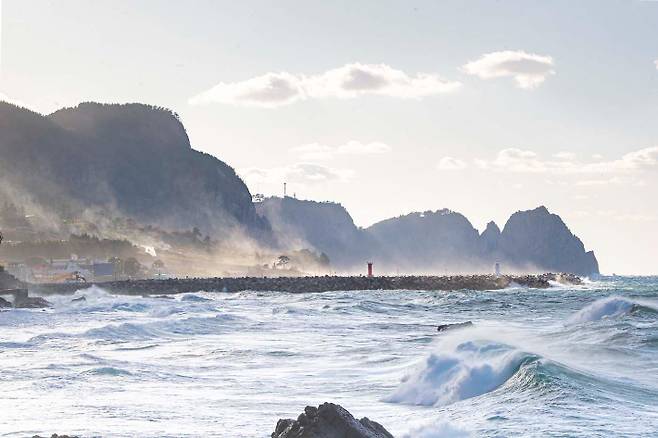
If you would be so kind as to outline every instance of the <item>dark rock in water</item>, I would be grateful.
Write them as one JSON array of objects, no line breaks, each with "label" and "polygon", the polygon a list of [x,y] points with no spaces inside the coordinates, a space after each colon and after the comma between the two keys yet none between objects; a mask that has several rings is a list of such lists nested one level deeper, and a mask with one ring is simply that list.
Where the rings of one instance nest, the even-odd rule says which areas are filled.
[{"label": "dark rock in water", "polygon": [[0,298],[0,308],[9,308],[13,307],[11,302],[1,297]]},{"label": "dark rock in water", "polygon": [[457,329],[462,328],[470,327],[474,325],[471,321],[467,321],[465,322],[449,324],[444,324],[440,325],[437,327],[437,331],[440,332]]},{"label": "dark rock in water", "polygon": [[71,300],[71,302],[86,302],[86,297],[84,296],[82,296]]},{"label": "dark rock in water", "polygon": [[173,296],[169,295],[159,295],[157,296],[153,296],[152,298],[162,299],[166,299],[171,300],[176,299]]},{"label": "dark rock in water", "polygon": [[[80,438],[76,436],[64,435],[53,434],[49,437],[52,438]],[[36,435],[31,438],[48,438],[46,437],[42,437],[38,435]]]},{"label": "dark rock in water", "polygon": [[23,288],[25,287],[25,283],[18,280],[13,276],[6,271],[5,271],[4,267],[0,265],[0,290],[12,289]]},{"label": "dark rock in water", "polygon": [[24,297],[16,302],[14,306],[16,308],[32,308],[30,309],[51,307],[51,303],[41,297]]},{"label": "dark rock in water", "polygon": [[325,403],[316,408],[308,405],[297,420],[287,419],[278,420],[275,431],[271,434],[271,438],[394,438],[391,434],[380,424],[365,418],[357,420],[343,407],[330,403]]}]

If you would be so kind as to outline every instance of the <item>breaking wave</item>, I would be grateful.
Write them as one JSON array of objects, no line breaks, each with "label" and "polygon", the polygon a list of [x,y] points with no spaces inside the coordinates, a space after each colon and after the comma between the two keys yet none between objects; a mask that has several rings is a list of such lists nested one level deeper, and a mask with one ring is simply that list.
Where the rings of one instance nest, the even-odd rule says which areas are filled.
[{"label": "breaking wave", "polygon": [[645,301],[617,296],[609,296],[595,301],[580,310],[570,317],[568,321],[569,324],[580,324],[588,322],[598,321],[604,319],[614,318],[639,312],[658,313],[658,305]]},{"label": "breaking wave", "polygon": [[418,369],[405,377],[399,386],[385,401],[396,403],[431,406],[442,406],[490,392],[502,385],[516,373],[523,364],[537,361],[539,357],[501,343],[480,341],[470,341],[459,344],[451,353],[431,354]]},{"label": "breaking wave", "polygon": [[83,337],[110,341],[121,341],[166,338],[181,336],[202,335],[219,333],[227,329],[229,324],[234,323],[240,319],[230,315],[221,314],[209,317],[193,317],[175,320],[161,321],[143,324],[125,323],[117,325],[107,325],[103,327],[92,329],[87,331],[82,334]]}]

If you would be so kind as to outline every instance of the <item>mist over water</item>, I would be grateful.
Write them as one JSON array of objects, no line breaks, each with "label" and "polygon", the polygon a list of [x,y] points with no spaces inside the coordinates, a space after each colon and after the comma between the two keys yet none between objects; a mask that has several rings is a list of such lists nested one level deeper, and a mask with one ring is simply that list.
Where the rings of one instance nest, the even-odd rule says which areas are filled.
[{"label": "mist over water", "polygon": [[[47,311],[13,310],[0,313],[0,368],[2,384],[0,436],[19,437],[58,432],[92,436],[177,436],[268,437],[280,417],[296,418],[304,406],[329,401],[341,404],[359,418],[368,415],[399,437],[492,436],[652,436],[658,432],[658,278],[610,278],[578,287],[556,286],[547,290],[512,289],[487,292],[462,291],[446,292],[375,291],[298,294],[245,292],[232,294],[205,293],[181,294],[172,299],[113,296],[96,287],[70,296],[49,297],[55,306]],[[474,327],[438,333],[436,325],[473,320]],[[72,302],[72,298],[85,295],[86,301]]]}]

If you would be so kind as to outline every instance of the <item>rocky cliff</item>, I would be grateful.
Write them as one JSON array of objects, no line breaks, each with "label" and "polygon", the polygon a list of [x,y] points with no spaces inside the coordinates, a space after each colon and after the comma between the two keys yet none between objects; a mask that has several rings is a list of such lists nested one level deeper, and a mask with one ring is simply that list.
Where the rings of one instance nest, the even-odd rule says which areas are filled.
[{"label": "rocky cliff", "polygon": [[366,233],[356,227],[350,215],[342,205],[336,203],[299,200],[289,197],[282,198],[271,197],[256,205],[257,212],[268,220],[281,246],[292,246],[296,248],[310,247],[318,251],[328,254],[334,268],[345,270],[355,266],[360,265],[374,253],[377,246],[375,241]]},{"label": "rocky cliff", "polygon": [[471,272],[480,268],[480,263],[478,247],[479,234],[465,216],[450,210],[446,209],[432,212],[414,213],[382,221],[373,225],[366,230],[367,234],[373,237],[382,249],[372,259],[384,270],[399,270],[403,272]]},{"label": "rocky cliff", "polygon": [[173,228],[190,228],[196,226],[207,232],[220,233],[230,227],[238,226],[254,230],[267,228],[267,224],[256,214],[248,189],[232,168],[216,158],[192,149],[187,134],[177,115],[166,109],[139,104],[113,105],[85,103],[44,116],[0,101],[0,170],[5,191],[19,193],[22,198],[27,197],[57,213],[96,206],[149,223],[153,223]]},{"label": "rocky cliff", "polygon": [[272,229],[281,250],[309,248],[328,255],[334,268],[341,271],[362,271],[366,261],[374,261],[379,273],[396,271],[419,273],[456,272],[490,272],[494,261],[501,262],[505,271],[564,271],[582,275],[599,273],[596,258],[556,215],[549,213],[545,207],[512,215],[502,231],[492,221],[481,235],[463,215],[449,210],[415,213],[385,220],[365,229],[358,228],[341,204],[298,200],[293,198],[270,198],[254,206],[248,189],[232,168],[215,157],[193,150],[185,130],[177,115],[166,109],[139,104],[113,105],[85,103],[44,116],[0,101],[0,200],[9,198],[19,205],[30,203],[43,207],[44,213],[61,219],[91,208],[135,219],[141,222],[176,229],[198,228],[217,239],[241,229],[270,245]]},{"label": "rocky cliff", "polygon": [[515,212],[508,220],[498,240],[498,245],[492,248],[489,254],[503,259],[504,262],[519,269],[531,271],[541,270],[559,272],[569,272],[584,276],[599,273],[598,263],[593,251],[586,251],[583,242],[570,231],[568,227],[558,215],[550,213],[546,207],[542,206],[532,210]]},{"label": "rocky cliff", "polygon": [[491,221],[481,235],[462,214],[448,210],[428,211],[421,213],[413,213],[379,222],[366,229],[356,227],[348,212],[339,204],[302,201],[291,198],[271,198],[258,206],[258,212],[268,219],[279,236],[292,237],[301,247],[306,243],[327,254],[336,268],[363,271],[366,261],[375,261],[376,272],[436,273],[449,272],[491,272],[495,262],[500,262],[504,272],[568,272],[580,275],[598,274],[598,264],[592,251],[587,252],[581,240],[570,231],[558,215],[552,214],[544,207],[512,214],[502,231]]}]

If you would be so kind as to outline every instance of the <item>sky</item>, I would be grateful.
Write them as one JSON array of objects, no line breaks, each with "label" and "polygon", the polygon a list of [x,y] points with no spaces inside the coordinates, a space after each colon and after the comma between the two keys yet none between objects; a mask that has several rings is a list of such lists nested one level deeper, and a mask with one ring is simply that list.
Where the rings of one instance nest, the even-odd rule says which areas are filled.
[{"label": "sky", "polygon": [[405,213],[447,208],[463,213],[480,231],[492,219],[502,228],[511,213],[543,205],[559,215],[597,256],[603,273],[658,274],[658,1],[333,1],[234,1],[194,0],[182,2],[146,0],[0,0],[0,97],[45,114],[83,101],[141,102],[169,107],[180,115],[194,148],[214,155],[236,168],[254,194],[281,195],[286,181],[289,194],[304,199],[341,202],[361,227]]}]

